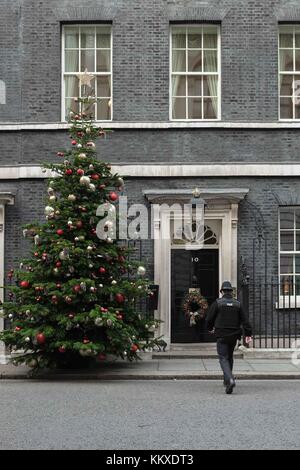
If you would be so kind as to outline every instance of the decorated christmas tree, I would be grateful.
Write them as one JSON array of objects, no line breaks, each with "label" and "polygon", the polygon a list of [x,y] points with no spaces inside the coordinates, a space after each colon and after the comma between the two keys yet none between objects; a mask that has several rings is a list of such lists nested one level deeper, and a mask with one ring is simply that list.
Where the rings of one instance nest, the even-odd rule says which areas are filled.
[{"label": "decorated christmas tree", "polygon": [[[136,306],[143,303],[139,301],[152,294],[147,280],[143,278],[145,271],[144,267],[129,260],[127,246],[111,235],[116,232],[115,223],[110,219],[104,223],[104,233],[99,235],[97,228],[99,221],[107,220],[107,214],[115,215],[119,192],[125,182],[116,174],[112,174],[110,165],[97,159],[95,142],[98,137],[105,137],[106,132],[93,125],[92,117],[85,111],[78,114],[70,113],[70,129],[71,145],[69,150],[60,151],[56,154],[63,159],[61,163],[45,165],[45,169],[52,170],[55,176],[49,180],[45,212],[46,222],[27,225],[23,233],[32,243],[32,255],[21,262],[20,269],[7,273],[11,285],[6,289],[8,298],[3,307],[4,317],[9,320],[10,327],[0,335],[0,339],[14,352],[14,363],[25,363],[33,368],[75,366],[95,360],[104,360],[108,354],[131,360],[139,358],[139,351],[154,346],[153,331],[158,325],[157,321],[149,318]],[[90,98],[80,100],[80,109],[87,109],[91,104]],[[101,217],[96,215],[98,206],[107,208]]]}]

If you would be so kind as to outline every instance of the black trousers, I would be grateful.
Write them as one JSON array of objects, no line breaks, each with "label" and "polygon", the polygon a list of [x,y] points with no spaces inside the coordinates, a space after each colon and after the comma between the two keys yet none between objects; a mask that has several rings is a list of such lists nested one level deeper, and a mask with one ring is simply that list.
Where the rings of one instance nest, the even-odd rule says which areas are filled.
[{"label": "black trousers", "polygon": [[234,361],[233,356],[234,351],[237,339],[235,338],[230,339],[218,338],[217,341],[217,351],[219,359],[220,365],[222,369],[224,377],[224,380],[226,383],[233,379],[233,373],[232,375]]}]

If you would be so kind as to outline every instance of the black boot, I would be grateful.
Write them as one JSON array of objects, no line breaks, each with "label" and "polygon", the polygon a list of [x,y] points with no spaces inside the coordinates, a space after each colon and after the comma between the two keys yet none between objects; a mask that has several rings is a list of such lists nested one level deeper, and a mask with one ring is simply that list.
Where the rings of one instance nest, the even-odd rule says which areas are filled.
[{"label": "black boot", "polygon": [[235,386],[235,381],[234,379],[230,379],[229,383],[226,386],[226,394],[232,394],[233,389]]}]

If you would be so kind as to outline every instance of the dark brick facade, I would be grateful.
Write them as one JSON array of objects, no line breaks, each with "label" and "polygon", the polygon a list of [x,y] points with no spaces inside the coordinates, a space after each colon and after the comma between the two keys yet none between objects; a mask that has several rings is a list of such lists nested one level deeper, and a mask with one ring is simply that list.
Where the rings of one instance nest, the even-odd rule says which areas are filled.
[{"label": "dark brick facade", "polygon": [[[300,1],[276,0],[211,0],[207,1],[189,0],[50,0],[0,0],[0,79],[5,81],[7,89],[7,105],[0,105],[0,123],[59,123],[61,116],[61,25],[67,22],[111,22],[113,26],[113,88],[114,122],[164,122],[169,120],[169,30],[171,22],[218,22],[221,26],[221,81],[222,87],[221,122],[261,123],[278,121],[278,22],[300,22]],[[114,163],[170,163],[270,163],[297,163],[299,158],[299,129],[287,129],[211,128],[154,130],[126,129],[117,131],[99,144],[99,157]],[[204,178],[129,179],[126,188],[129,198],[143,202],[142,189],[192,188],[196,186],[220,188],[245,187],[251,189],[248,198],[264,215],[267,241],[268,276],[278,275],[278,237],[277,216],[279,204],[300,204],[300,178]],[[21,235],[21,224],[43,216],[45,182],[41,180],[0,181],[0,191],[10,190],[16,193],[16,205],[6,207],[5,262],[7,269],[25,253],[26,245]],[[55,160],[56,151],[69,143],[65,131],[44,130],[10,131],[0,130],[0,167],[15,165],[37,165],[41,162]],[[238,254],[246,257],[251,272],[252,241],[257,235],[255,228],[255,215],[243,201],[240,206],[238,237]],[[143,243],[143,255],[148,261],[149,273],[153,273],[153,242]],[[263,273],[264,261],[259,256],[258,271]]]}]

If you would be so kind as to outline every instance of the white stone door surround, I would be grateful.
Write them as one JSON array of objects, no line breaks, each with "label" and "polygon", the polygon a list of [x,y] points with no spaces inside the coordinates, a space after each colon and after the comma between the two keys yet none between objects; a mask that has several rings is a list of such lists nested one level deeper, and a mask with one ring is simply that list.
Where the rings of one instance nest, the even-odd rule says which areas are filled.
[{"label": "white stone door surround", "polygon": [[[5,205],[7,204],[11,205],[14,204],[14,195],[10,193],[0,193],[0,298],[1,304],[4,300],[4,291],[3,287],[5,283],[5,272],[4,274],[5,266]],[[5,348],[4,344],[0,342],[0,364],[6,363],[7,361],[5,353]],[[4,330],[4,320],[0,316],[0,331]]]},{"label": "white stone door surround", "polygon": [[[153,228],[154,244],[154,280],[155,284],[159,285],[159,302],[156,317],[162,321],[157,336],[163,336],[169,347],[171,335],[171,237],[162,237],[162,234],[170,233],[170,220],[172,215],[163,205],[167,203],[171,205],[175,203],[185,204],[189,203],[192,197],[192,187],[191,190],[145,190],[144,194],[150,203],[161,205],[161,209],[154,212]],[[245,188],[215,189],[211,188],[207,189],[200,188],[201,196],[206,202],[205,216],[205,220],[209,226],[209,220],[219,221],[221,227],[219,237],[219,279],[220,285],[225,280],[231,281],[234,288],[237,288],[237,240],[238,218],[238,204],[248,193],[249,189]]]}]

